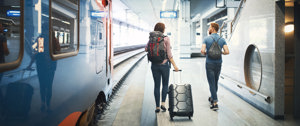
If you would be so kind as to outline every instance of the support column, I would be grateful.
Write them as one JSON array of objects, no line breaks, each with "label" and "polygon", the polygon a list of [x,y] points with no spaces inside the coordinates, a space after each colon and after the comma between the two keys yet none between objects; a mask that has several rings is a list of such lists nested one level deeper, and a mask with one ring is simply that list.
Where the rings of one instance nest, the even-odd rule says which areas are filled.
[{"label": "support column", "polygon": [[196,46],[196,22],[192,22],[191,25],[191,32],[190,36],[191,40],[191,46],[194,47]]},{"label": "support column", "polygon": [[285,10],[284,1],[282,0],[280,1],[276,1],[275,8],[275,72],[274,70],[275,76],[275,91],[274,102],[275,100],[274,117],[272,118],[279,119],[284,119],[284,93],[285,71],[285,35],[283,30],[285,22],[284,24],[285,19],[284,15]]},{"label": "support column", "polygon": [[294,33],[295,53],[295,68],[294,85],[294,117],[299,119],[300,117],[300,107],[299,109],[300,103],[300,69],[300,65],[299,67],[300,61],[300,16],[299,14],[300,10],[300,6],[299,2],[295,2],[294,5]]},{"label": "support column", "polygon": [[[285,32],[285,111],[284,113],[288,115],[292,115],[294,111],[294,82],[295,58],[294,45],[295,47],[294,38],[294,31],[290,32]],[[294,7],[287,7],[286,5],[285,10],[285,23],[293,23],[294,21]]]},{"label": "support column", "polygon": [[191,42],[191,30],[190,30],[191,28],[190,23],[191,25],[190,14],[190,1],[181,1],[181,8],[180,15],[181,15],[178,20],[179,20],[180,24],[179,23],[180,29],[180,57],[183,58],[190,58],[191,50],[190,52]]},{"label": "support column", "polygon": [[[207,35],[208,31],[207,33],[208,28],[207,23],[208,23],[206,18],[204,18],[200,20],[201,22],[201,28],[202,30],[201,35],[202,41],[203,41],[206,36],[209,36]],[[201,42],[201,43],[202,43],[202,42]]]}]

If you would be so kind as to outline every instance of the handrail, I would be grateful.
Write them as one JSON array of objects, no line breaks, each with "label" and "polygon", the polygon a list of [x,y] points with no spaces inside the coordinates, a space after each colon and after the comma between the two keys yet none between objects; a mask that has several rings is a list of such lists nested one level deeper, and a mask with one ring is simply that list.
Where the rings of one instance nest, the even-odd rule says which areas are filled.
[{"label": "handrail", "polygon": [[225,21],[224,21],[220,29],[220,36],[222,36],[222,30],[224,26],[226,23]]},{"label": "handrail", "polygon": [[[236,12],[234,17],[232,21],[231,19],[230,26],[230,35],[233,31],[233,27],[235,23],[240,12],[243,5],[246,1],[247,0],[241,0],[238,8],[237,12]],[[225,24],[226,23],[228,22],[223,22],[223,23],[220,29],[220,36],[222,34],[222,30]]]},{"label": "handrail", "polygon": [[244,84],[235,80],[230,77],[223,74],[222,75],[221,73],[220,78],[224,79],[228,79],[232,82],[234,82],[237,87],[246,89],[247,90],[251,92],[252,92],[253,95],[257,95],[262,97],[263,99],[264,97],[265,102],[270,103],[271,101],[271,97],[263,94],[261,93],[260,92],[248,87]]},{"label": "handrail", "polygon": [[231,34],[233,31],[233,27],[237,19],[237,18],[240,13],[241,8],[242,6],[246,0],[241,0],[237,11],[235,15],[233,20],[231,22]]},{"label": "handrail", "polygon": [[0,20],[10,21],[11,22],[15,25],[17,24],[11,19],[1,18],[0,16]]}]

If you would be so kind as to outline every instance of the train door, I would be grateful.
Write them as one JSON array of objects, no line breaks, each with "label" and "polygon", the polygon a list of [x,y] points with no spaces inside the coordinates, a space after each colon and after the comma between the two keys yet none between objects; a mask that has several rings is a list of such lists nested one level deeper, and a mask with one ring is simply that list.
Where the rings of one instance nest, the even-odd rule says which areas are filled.
[{"label": "train door", "polygon": [[105,56],[106,57],[105,53],[106,51],[105,46],[106,48],[106,43],[104,42],[105,38],[105,36],[103,36],[104,32],[104,26],[103,22],[97,19],[92,19],[91,28],[91,39],[93,46],[94,44],[95,54],[95,66],[96,74],[100,74],[101,77],[101,74],[99,73],[105,72],[106,64],[105,62],[106,60]]},{"label": "train door", "polygon": [[106,74],[108,78],[107,82],[108,82],[109,85],[110,83],[110,77],[112,72],[112,68],[113,68],[111,60],[112,60],[113,57],[112,50],[113,52],[112,47],[112,43],[111,38],[112,40],[111,36],[112,34],[111,30],[112,26],[111,23],[112,25],[111,8],[112,10],[111,5],[111,1],[107,1],[106,7],[107,13],[106,23],[106,27],[107,31],[106,29],[107,34],[106,45],[107,50],[106,53],[106,59],[107,57],[106,62],[107,66],[106,67]]}]

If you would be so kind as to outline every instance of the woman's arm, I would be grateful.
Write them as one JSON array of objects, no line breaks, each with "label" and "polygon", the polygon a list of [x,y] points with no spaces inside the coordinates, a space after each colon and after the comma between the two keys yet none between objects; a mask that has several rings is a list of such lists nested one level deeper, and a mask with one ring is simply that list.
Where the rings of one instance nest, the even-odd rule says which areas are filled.
[{"label": "woman's arm", "polygon": [[172,57],[171,59],[169,59],[174,68],[176,72],[180,70],[179,69],[176,65]]},{"label": "woman's arm", "polygon": [[149,40],[145,47],[145,52],[149,51],[147,49],[149,42]]},{"label": "woman's arm", "polygon": [[173,58],[170,45],[170,39],[167,37],[165,37],[166,42],[165,40],[167,55],[169,60],[173,66],[176,72],[179,71],[179,70],[174,60],[173,59]]}]

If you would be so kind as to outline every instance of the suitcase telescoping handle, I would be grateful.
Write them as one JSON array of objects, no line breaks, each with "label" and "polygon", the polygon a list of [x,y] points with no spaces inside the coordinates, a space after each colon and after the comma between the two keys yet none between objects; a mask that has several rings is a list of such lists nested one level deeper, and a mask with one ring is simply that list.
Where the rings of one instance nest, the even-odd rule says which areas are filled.
[{"label": "suitcase telescoping handle", "polygon": [[[173,74],[174,84],[176,84],[175,79],[175,72],[177,71],[173,70]],[[180,72],[180,78],[179,76],[180,80],[179,83],[181,83],[181,74],[182,70],[178,70],[179,74]]]}]

